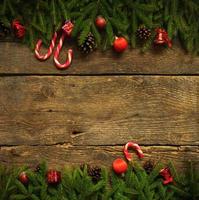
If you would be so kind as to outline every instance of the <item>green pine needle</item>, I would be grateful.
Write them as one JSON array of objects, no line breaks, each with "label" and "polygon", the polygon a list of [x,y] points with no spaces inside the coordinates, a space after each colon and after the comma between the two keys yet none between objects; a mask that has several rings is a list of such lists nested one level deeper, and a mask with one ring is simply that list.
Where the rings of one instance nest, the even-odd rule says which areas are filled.
[{"label": "green pine needle", "polygon": [[[199,0],[185,0],[181,1],[177,0],[151,0],[145,1],[131,0],[87,0],[83,1],[77,0],[37,0],[33,1],[21,0],[0,0],[0,21],[4,23],[6,26],[10,26],[13,19],[18,19],[25,25],[27,30],[29,30],[31,25],[34,37],[31,38],[35,41],[28,42],[30,35],[26,34],[25,42],[30,46],[40,38],[44,39],[45,43],[49,43],[54,32],[60,30],[63,23],[67,18],[74,22],[74,29],[72,35],[74,39],[79,39],[79,45],[85,40],[86,34],[90,31],[94,34],[99,48],[105,50],[112,45],[115,36],[123,36],[129,38],[130,44],[133,48],[137,47],[136,31],[140,25],[144,25],[148,28],[152,29],[152,33],[157,27],[165,28],[168,33],[169,37],[173,40],[179,39],[182,45],[186,50],[194,55],[198,55],[199,51],[199,42],[198,38],[199,28],[198,20],[199,16],[198,12],[199,8]],[[104,31],[100,32],[92,25],[98,15],[102,16],[108,21]],[[144,52],[149,49],[152,44],[149,42],[144,42],[141,51]]]}]

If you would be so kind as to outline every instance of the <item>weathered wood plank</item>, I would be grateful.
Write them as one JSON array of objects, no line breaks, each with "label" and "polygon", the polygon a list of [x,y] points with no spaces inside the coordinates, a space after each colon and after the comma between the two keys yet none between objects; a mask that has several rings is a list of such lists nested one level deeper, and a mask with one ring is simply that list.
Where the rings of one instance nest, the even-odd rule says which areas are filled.
[{"label": "weathered wood plank", "polygon": [[[95,147],[85,147],[81,146],[75,147],[68,145],[56,145],[54,146],[37,146],[3,147],[0,150],[0,163],[5,164],[9,166],[13,165],[20,165],[25,164],[33,166],[44,160],[48,162],[50,167],[70,166],[74,165],[78,165],[83,163],[87,163],[97,165],[97,164],[111,167],[111,164],[113,160],[119,157],[123,157],[122,150],[122,146],[109,147],[111,146]],[[160,161],[163,163],[168,164],[169,161],[172,160],[177,168],[182,170],[186,168],[186,161],[194,161],[197,168],[199,169],[199,147],[195,146],[172,147],[166,146],[151,146],[149,147],[142,147],[144,152],[145,156],[142,162],[144,162],[150,159],[156,162]],[[134,160],[137,160],[137,156],[134,154]]]},{"label": "weathered wood plank", "polygon": [[[119,56],[111,51],[104,53],[98,51],[86,57],[82,56],[78,53],[77,49],[74,49],[74,61],[72,66],[68,70],[62,71],[57,70],[54,65],[52,58],[45,62],[40,62],[35,58],[33,54],[28,47],[18,43],[0,42],[0,74],[8,74],[6,73],[16,74],[20,73],[27,74],[199,74],[199,57],[193,57],[190,55],[186,55],[180,47],[175,47],[172,49],[168,49],[163,51],[157,50],[141,54],[139,49],[125,52],[124,54]],[[62,51],[61,59],[64,63],[66,55],[67,48]]]},{"label": "weathered wood plank", "polygon": [[49,76],[45,77],[39,76],[21,77],[14,76],[0,78],[0,145],[48,145],[60,143],[70,143],[74,145],[122,145],[132,139],[140,144],[155,145],[199,145],[199,77],[195,76],[190,77],[182,76],[122,76],[111,76],[89,77],[85,76],[65,77]]}]

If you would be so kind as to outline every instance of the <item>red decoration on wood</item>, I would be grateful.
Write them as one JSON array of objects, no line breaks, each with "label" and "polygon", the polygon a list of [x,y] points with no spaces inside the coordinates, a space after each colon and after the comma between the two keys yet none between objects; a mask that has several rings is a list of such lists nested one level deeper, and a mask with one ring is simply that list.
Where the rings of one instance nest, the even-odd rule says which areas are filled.
[{"label": "red decoration on wood", "polygon": [[71,65],[73,56],[73,50],[71,49],[68,50],[67,54],[68,56],[64,64],[61,64],[58,59],[59,57],[60,52],[61,50],[66,36],[70,37],[73,29],[73,25],[74,26],[70,20],[66,20],[66,21],[63,27],[62,28],[63,32],[58,44],[58,45],[54,54],[54,62],[57,68],[60,69],[65,69],[69,67]]},{"label": "red decoration on wood", "polygon": [[25,31],[25,26],[24,26],[19,22],[21,21],[14,19],[16,20],[13,20],[12,24],[12,28],[16,37],[20,39],[24,37],[25,35],[26,29]]},{"label": "red decoration on wood", "polygon": [[139,145],[133,142],[128,142],[124,147],[124,153],[127,160],[130,161],[132,160],[132,156],[128,151],[129,148],[131,148],[135,150],[136,150],[137,154],[139,158],[143,158],[144,156],[144,155]]},{"label": "red decoration on wood", "polygon": [[48,52],[45,54],[41,55],[39,52],[42,44],[42,40],[40,38],[38,41],[35,48],[35,54],[36,58],[42,61],[44,61],[48,59],[51,55],[53,53],[53,49],[54,49],[57,37],[57,32],[55,32],[51,41],[51,43],[48,49]]},{"label": "red decoration on wood", "polygon": [[61,181],[61,172],[54,170],[49,170],[47,173],[47,180],[48,184],[51,184],[56,185],[60,183]]},{"label": "red decoration on wood", "polygon": [[113,169],[116,174],[122,174],[126,172],[128,168],[128,166],[126,162],[127,161],[122,160],[124,159],[118,158],[115,160],[114,160],[112,165]]},{"label": "red decoration on wood", "polygon": [[26,173],[27,172],[21,172],[18,178],[20,182],[24,184],[25,185],[29,183],[29,179]]},{"label": "red decoration on wood", "polygon": [[165,185],[166,185],[173,182],[173,178],[171,174],[170,170],[167,166],[167,168],[164,168],[160,171],[160,175],[164,178],[163,183]]},{"label": "red decoration on wood", "polygon": [[128,45],[128,41],[123,37],[116,37],[113,44],[114,50],[119,53],[123,52],[127,49]]},{"label": "red decoration on wood", "polygon": [[95,21],[95,23],[98,29],[99,28],[101,30],[105,28],[106,26],[106,19],[104,17],[100,16],[98,16]]},{"label": "red decoration on wood", "polygon": [[[73,56],[73,50],[71,49],[70,48],[67,52],[67,58],[65,62],[66,63],[61,64],[58,59],[59,57],[60,52],[62,48],[64,41],[66,37],[70,37],[74,26],[72,22],[69,20],[67,20],[63,26],[62,29],[62,34],[56,49],[54,53],[54,62],[57,68],[60,69],[65,69],[69,67],[71,65]],[[38,59],[43,61],[48,59],[52,54],[54,49],[57,38],[57,32],[55,32],[51,41],[51,43],[46,54],[42,55],[39,52],[42,44],[42,40],[38,40],[38,41],[35,48],[35,55]]]},{"label": "red decoration on wood", "polygon": [[156,31],[156,35],[154,43],[159,45],[166,44],[167,44],[170,49],[172,47],[172,43],[168,36],[168,34],[165,29],[159,28],[158,28],[154,31]]}]

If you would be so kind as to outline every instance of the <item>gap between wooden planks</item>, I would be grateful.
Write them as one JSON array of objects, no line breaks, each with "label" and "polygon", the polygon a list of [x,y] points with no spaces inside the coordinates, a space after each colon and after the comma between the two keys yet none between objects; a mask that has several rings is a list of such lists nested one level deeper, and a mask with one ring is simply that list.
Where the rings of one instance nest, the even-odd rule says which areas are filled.
[{"label": "gap between wooden planks", "polygon": [[35,57],[32,51],[27,47],[22,44],[18,43],[10,42],[0,42],[0,74],[55,74],[59,75],[61,74],[80,75],[91,74],[89,75],[112,74],[161,74],[190,75],[199,74],[199,56],[192,56],[185,53],[182,48],[177,45],[170,49],[158,49],[146,52],[145,54],[140,53],[140,49],[129,50],[121,55],[116,54],[111,50],[104,52],[97,51],[87,56],[82,56],[73,45],[67,44],[67,47],[62,49],[60,57],[61,62],[65,62],[66,56],[66,50],[70,47],[74,48],[74,57],[72,66],[68,69],[63,71],[57,70],[53,63],[53,58],[45,62],[39,62]]},{"label": "gap between wooden planks", "polygon": [[[25,164],[31,166],[36,166],[39,162],[43,161],[47,161],[50,167],[60,167],[66,166],[79,165],[85,163],[95,165],[100,165],[108,167],[111,167],[112,161],[119,157],[124,157],[122,153],[123,148],[120,146],[77,146],[65,145],[61,145],[45,146],[25,146],[5,147],[1,147],[0,152],[0,163],[8,166],[15,165],[21,165]],[[160,162],[167,165],[171,160],[176,167],[181,170],[185,170],[188,166],[187,161],[194,161],[195,168],[199,168],[198,154],[199,152],[198,146],[181,146],[177,147],[165,146],[142,146],[142,149],[144,152],[145,157],[141,160],[141,164],[150,159],[156,163]],[[138,161],[136,154],[133,155],[133,161]]]},{"label": "gap between wooden planks", "polygon": [[121,145],[125,144],[128,140],[133,140],[142,145],[146,155],[146,160],[149,158],[156,160],[160,159],[166,163],[171,158],[178,168],[185,168],[184,164],[186,160],[194,160],[198,167],[199,159],[199,122],[198,118],[199,98],[199,76],[193,76],[189,77],[185,76],[110,76],[91,76],[76,77],[28,76],[0,77],[0,89],[1,93],[0,100],[0,163],[14,164],[33,163],[46,158],[50,165],[56,164],[76,164],[84,162],[103,164],[109,166],[114,158],[122,154],[122,150]]}]

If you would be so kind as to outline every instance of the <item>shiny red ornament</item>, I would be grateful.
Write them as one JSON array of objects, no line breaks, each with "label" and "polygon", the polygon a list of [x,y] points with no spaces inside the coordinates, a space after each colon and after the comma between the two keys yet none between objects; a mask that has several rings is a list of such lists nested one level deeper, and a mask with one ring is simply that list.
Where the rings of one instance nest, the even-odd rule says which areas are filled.
[{"label": "shiny red ornament", "polygon": [[29,179],[26,173],[27,172],[21,172],[18,178],[20,182],[24,184],[25,185],[27,185],[29,183]]},{"label": "shiny red ornament", "polygon": [[155,38],[154,43],[160,45],[164,44],[168,45],[169,48],[173,47],[172,46],[172,42],[169,38],[168,34],[165,29],[159,28],[158,28],[154,31],[156,31],[156,35]]},{"label": "shiny red ornament", "polygon": [[127,162],[120,158],[117,158],[117,159],[113,161],[112,166],[115,173],[120,175],[125,173],[127,171],[128,167]]},{"label": "shiny red ornament", "polygon": [[128,45],[128,41],[123,37],[116,37],[113,44],[114,50],[119,53],[121,53],[125,51],[127,49]]},{"label": "shiny red ornament", "polygon": [[97,28],[101,29],[101,30],[105,28],[107,23],[105,18],[101,16],[98,16],[95,21],[95,23],[97,27]]},{"label": "shiny red ornament", "polygon": [[25,26],[24,26],[19,22],[21,21],[14,19],[16,20],[13,20],[12,24],[12,28],[16,37],[20,39],[24,37],[25,36],[25,32],[26,32]]},{"label": "shiny red ornament", "polygon": [[46,177],[47,175],[47,180],[48,184],[56,185],[60,183],[61,181],[61,172],[54,170],[50,170],[48,171]]},{"label": "shiny red ornament", "polygon": [[163,182],[164,185],[166,185],[173,182],[173,178],[171,174],[170,170],[168,167],[166,168],[161,169],[160,174],[164,179]]}]

